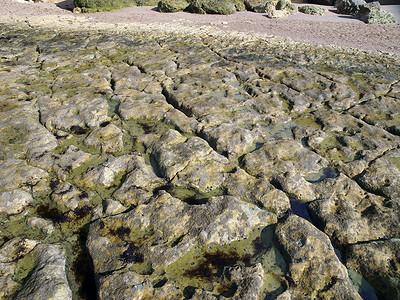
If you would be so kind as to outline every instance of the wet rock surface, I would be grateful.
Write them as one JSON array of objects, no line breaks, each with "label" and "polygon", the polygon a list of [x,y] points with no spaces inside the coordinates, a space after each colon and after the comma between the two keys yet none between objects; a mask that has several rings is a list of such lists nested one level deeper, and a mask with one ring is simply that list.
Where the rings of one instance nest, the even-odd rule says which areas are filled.
[{"label": "wet rock surface", "polygon": [[[91,25],[75,21],[30,19],[25,22],[1,20],[0,39],[0,151],[0,297],[6,299],[28,299],[32,297],[60,299],[167,299],[286,299],[313,298],[360,299],[366,290],[353,279],[361,278],[378,297],[399,297],[399,209],[400,151],[399,90],[400,58],[394,55],[298,44],[286,40],[212,31],[203,28],[197,32],[119,25]],[[249,6],[257,6],[257,1],[247,1]]]}]

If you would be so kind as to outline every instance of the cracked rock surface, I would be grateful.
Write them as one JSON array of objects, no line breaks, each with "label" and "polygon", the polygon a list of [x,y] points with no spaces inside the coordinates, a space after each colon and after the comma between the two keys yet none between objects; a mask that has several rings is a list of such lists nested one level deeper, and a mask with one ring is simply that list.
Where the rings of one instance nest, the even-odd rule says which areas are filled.
[{"label": "cracked rock surface", "polygon": [[0,268],[0,298],[5,299],[318,299],[384,299],[399,299],[400,265],[399,239],[400,203],[400,58],[395,55],[329,47],[310,46],[276,38],[221,32],[204,28],[197,30],[152,26],[89,24],[71,20],[50,18],[0,20]]}]

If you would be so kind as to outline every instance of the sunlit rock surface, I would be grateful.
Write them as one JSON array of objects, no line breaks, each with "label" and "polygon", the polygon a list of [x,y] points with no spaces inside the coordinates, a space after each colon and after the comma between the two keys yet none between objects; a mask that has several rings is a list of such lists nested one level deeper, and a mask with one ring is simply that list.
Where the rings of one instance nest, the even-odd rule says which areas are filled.
[{"label": "sunlit rock surface", "polygon": [[[366,296],[399,299],[400,139],[400,58],[394,55],[305,45],[276,38],[176,27],[92,24],[57,18],[32,18],[25,21],[0,19],[0,299],[226,299],[359,299]],[[262,2],[245,1],[254,11]]]}]

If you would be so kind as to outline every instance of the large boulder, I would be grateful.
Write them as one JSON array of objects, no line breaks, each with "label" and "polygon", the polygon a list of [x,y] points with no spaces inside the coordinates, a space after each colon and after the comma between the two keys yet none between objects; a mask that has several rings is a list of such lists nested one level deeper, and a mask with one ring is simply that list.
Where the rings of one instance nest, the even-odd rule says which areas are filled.
[{"label": "large boulder", "polygon": [[310,5],[306,5],[298,8],[299,12],[306,13],[304,14],[317,15],[324,15],[327,11],[327,9],[322,7],[314,6]]},{"label": "large boulder", "polygon": [[358,13],[357,12],[357,17],[363,21],[370,24],[380,24],[395,23],[396,19],[394,15],[381,9],[380,3],[376,1],[361,6]]},{"label": "large boulder", "polygon": [[289,15],[297,13],[298,10],[296,6],[289,1],[283,0],[276,1],[272,0],[269,0],[265,5],[265,12],[269,18],[281,18],[289,16]]},{"label": "large boulder", "polygon": [[360,9],[361,6],[366,4],[367,3],[363,0],[336,0],[335,4],[336,10],[337,8],[337,13],[344,14],[353,15],[357,14]]},{"label": "large boulder", "polygon": [[134,6],[139,5],[156,6],[158,1],[159,0],[74,0],[75,11],[88,12],[107,11],[114,10],[126,7]]},{"label": "large boulder", "polygon": [[158,4],[158,8],[160,12],[174,12],[183,11],[187,6],[188,8],[189,4],[186,0],[161,0]]},{"label": "large boulder", "polygon": [[190,12],[202,14],[220,14],[227,15],[235,13],[237,10],[234,1],[226,0],[220,0],[222,1],[214,0],[194,0],[187,9]]}]

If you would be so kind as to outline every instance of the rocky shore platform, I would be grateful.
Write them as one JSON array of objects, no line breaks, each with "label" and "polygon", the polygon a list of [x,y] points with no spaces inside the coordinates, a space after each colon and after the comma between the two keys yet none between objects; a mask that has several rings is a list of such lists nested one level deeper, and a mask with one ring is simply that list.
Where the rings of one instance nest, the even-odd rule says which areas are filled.
[{"label": "rocky shore platform", "polygon": [[64,15],[32,18],[0,17],[0,299],[376,299],[400,299],[400,57],[386,52],[369,52],[332,46],[314,46],[258,34],[225,32],[207,27],[190,28],[178,26],[88,23]]}]

